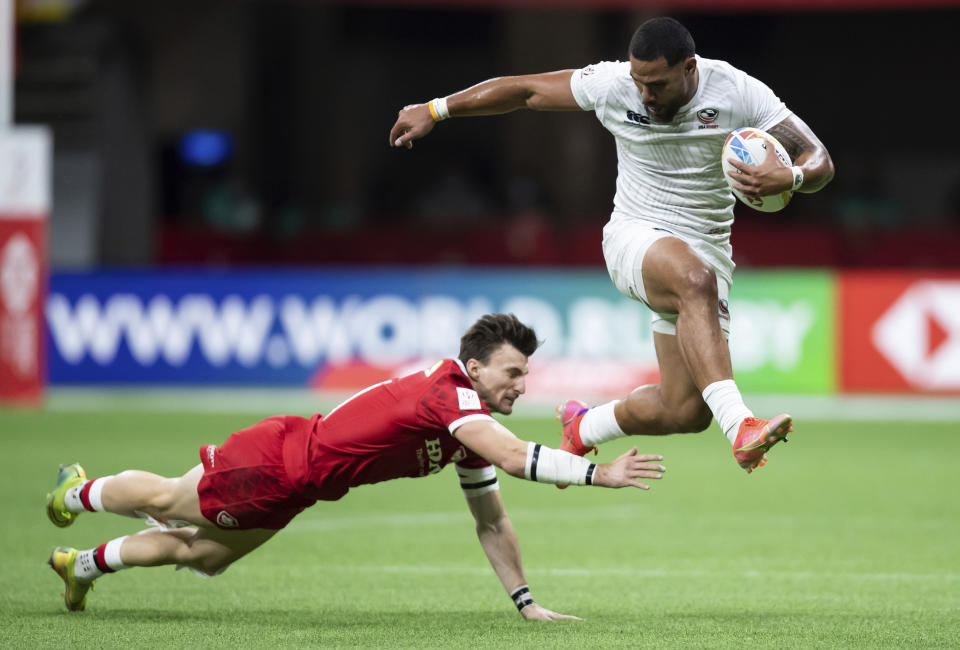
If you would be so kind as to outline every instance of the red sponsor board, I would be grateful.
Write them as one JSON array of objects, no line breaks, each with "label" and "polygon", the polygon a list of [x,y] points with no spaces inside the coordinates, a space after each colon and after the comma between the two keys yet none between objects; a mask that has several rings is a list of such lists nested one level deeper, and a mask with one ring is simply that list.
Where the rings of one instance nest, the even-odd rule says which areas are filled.
[{"label": "red sponsor board", "polygon": [[41,398],[45,381],[45,359],[41,335],[42,311],[46,288],[46,261],[45,257],[46,219],[14,219],[0,217],[0,400],[33,403]]},{"label": "red sponsor board", "polygon": [[866,271],[844,273],[839,276],[838,303],[840,326],[840,383],[843,390],[849,392],[883,392],[960,393],[960,273],[919,273]]},{"label": "red sponsor board", "polygon": [[50,206],[50,163],[51,141],[49,133],[44,127],[0,128],[0,402],[35,403],[42,397],[46,376],[46,362],[43,332],[43,313],[47,282],[46,238],[47,218]]}]

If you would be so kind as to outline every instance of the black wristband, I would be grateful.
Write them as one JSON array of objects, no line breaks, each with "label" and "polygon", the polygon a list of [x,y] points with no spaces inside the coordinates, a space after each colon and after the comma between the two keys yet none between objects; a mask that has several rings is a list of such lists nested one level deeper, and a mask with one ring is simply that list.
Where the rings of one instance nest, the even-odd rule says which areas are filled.
[{"label": "black wristband", "polygon": [[588,468],[586,473],[585,480],[585,485],[589,486],[593,484],[593,477],[596,467],[596,463],[591,463]]},{"label": "black wristband", "polygon": [[518,611],[522,611],[525,607],[534,603],[528,585],[522,585],[509,594],[518,610]]},{"label": "black wristband", "polygon": [[541,448],[542,444],[536,443],[534,447],[532,456],[530,470],[529,472],[531,481],[537,481],[537,467]]}]

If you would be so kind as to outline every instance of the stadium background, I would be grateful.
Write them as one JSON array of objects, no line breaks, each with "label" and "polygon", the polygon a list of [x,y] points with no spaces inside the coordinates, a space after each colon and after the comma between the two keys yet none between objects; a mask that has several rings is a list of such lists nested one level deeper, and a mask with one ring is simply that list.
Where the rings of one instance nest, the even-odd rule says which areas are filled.
[{"label": "stadium background", "polygon": [[[548,401],[572,392],[593,399],[616,396],[657,376],[643,309],[618,296],[606,278],[598,241],[611,204],[616,160],[610,140],[590,115],[529,113],[445,123],[411,151],[390,150],[384,142],[399,106],[446,94],[490,76],[581,66],[594,60],[619,58],[633,28],[648,12],[627,9],[628,3],[425,4],[286,2],[121,3],[123,2],[18,2],[11,117],[16,124],[45,124],[53,142],[49,162],[47,324],[36,343],[49,357],[31,367],[9,325],[2,375],[10,385],[32,372],[37,384],[225,384],[312,386],[345,393],[456,347],[456,333],[485,309],[513,309],[541,330],[546,342],[533,371],[551,382],[529,397]],[[734,242],[739,271],[733,299],[733,357],[739,379],[747,392],[957,392],[960,388],[960,303],[955,272],[960,266],[960,173],[948,70],[960,64],[950,37],[957,10],[934,3],[886,8],[790,3],[777,12],[749,2],[677,4],[703,55],[728,60],[764,80],[824,139],[840,171],[825,192],[799,197],[773,217],[739,207]],[[10,253],[5,274],[17,278],[20,256]],[[27,309],[4,307],[8,322]],[[10,393],[37,398],[28,388]]]},{"label": "stadium background", "polygon": [[[691,27],[701,56],[725,59],[767,83],[824,140],[839,170],[833,184],[771,216],[738,207],[733,239],[736,263],[731,344],[736,377],[756,410],[785,409],[815,422],[806,448],[776,452],[777,473],[760,479],[767,490],[793,492],[815,463],[821,484],[810,496],[757,496],[756,508],[778,515],[758,520],[800,539],[762,566],[720,562],[712,573],[684,558],[653,557],[653,574],[634,569],[634,579],[661,578],[678,590],[666,605],[627,599],[622,607],[670,622],[669,646],[738,644],[743,618],[711,618],[722,637],[679,625],[671,612],[697,607],[769,569],[772,593],[786,589],[862,624],[808,630],[810,611],[783,616],[781,633],[756,639],[770,645],[814,645],[953,644],[958,640],[957,553],[936,543],[956,536],[956,505],[945,496],[960,416],[960,136],[954,126],[957,2],[686,0],[658,3],[547,1],[382,2],[22,0],[0,41],[8,50],[0,63],[0,337],[0,434],[22,476],[5,487],[29,500],[47,488],[46,465],[88,456],[63,425],[91,432],[93,448],[116,450],[100,470],[142,464],[144,451],[171,474],[184,469],[183,450],[246,425],[254,414],[321,411],[356,389],[455,352],[460,331],[488,310],[512,310],[535,326],[546,344],[533,360],[528,395],[511,428],[548,444],[557,435],[544,416],[557,398],[608,399],[657,377],[645,309],[617,295],[603,269],[599,236],[611,205],[617,161],[610,137],[590,114],[526,114],[445,122],[411,151],[388,149],[386,136],[400,106],[442,96],[489,77],[575,67],[623,56],[630,33],[643,18],[667,11]],[[323,600],[340,628],[372,606],[385,630],[405,624],[395,592],[350,572],[350,545],[362,547],[362,518],[399,530],[391,510],[400,507],[410,527],[431,527],[449,504],[432,487],[369,488],[371,497],[305,519],[304,531],[346,530],[343,566],[321,568],[360,608]],[[705,480],[719,495],[743,493],[713,432],[692,440],[655,441],[682,467],[653,499],[664,543],[684,547],[691,517],[714,522],[695,536],[707,547],[745,544],[738,531],[758,521],[712,519],[723,506],[697,491]],[[535,577],[562,592],[569,576],[552,573],[548,523],[579,517],[594,534],[614,539],[626,529],[632,500],[619,494],[592,520],[593,493],[560,503],[534,486],[515,488]],[[31,645],[52,645],[36,612],[56,603],[48,582],[11,600],[2,631],[30,630]],[[34,581],[36,543],[52,545],[53,531],[38,528],[2,538],[25,581]],[[916,480],[895,499],[879,480],[895,459]],[[900,457],[899,436],[923,420],[927,447]],[[391,639],[340,631],[323,645],[379,645]],[[615,548],[589,583],[606,582],[631,550]],[[403,584],[409,577],[400,551],[386,573]],[[158,422],[118,434],[130,412]],[[483,632],[507,613],[492,595]],[[833,549],[837,539],[862,543],[864,557]],[[481,558],[471,557],[484,590],[495,592]],[[269,594],[256,568],[235,572]],[[142,579],[118,575],[121,600]],[[417,549],[422,539],[389,537],[398,549]],[[199,612],[206,597],[176,582]],[[588,615],[596,594],[577,581]],[[446,594],[452,607],[472,608],[462,594]],[[858,460],[855,472],[823,449]],[[116,619],[95,630],[113,635],[124,622]],[[833,556],[825,586],[823,566],[808,562]],[[887,606],[887,620],[861,623]],[[303,540],[296,535],[281,548],[291,553]],[[399,631],[402,645],[423,644]],[[547,635],[548,646],[572,642]]]}]

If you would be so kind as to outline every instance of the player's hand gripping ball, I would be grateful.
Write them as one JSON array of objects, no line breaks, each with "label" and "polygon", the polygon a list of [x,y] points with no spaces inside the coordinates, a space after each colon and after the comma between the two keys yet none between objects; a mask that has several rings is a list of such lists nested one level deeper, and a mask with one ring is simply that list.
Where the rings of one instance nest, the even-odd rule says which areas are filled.
[{"label": "player's hand gripping ball", "polygon": [[733,187],[737,181],[729,176],[728,172],[741,173],[727,161],[732,158],[752,166],[761,165],[770,150],[774,150],[782,163],[788,167],[792,166],[791,160],[785,149],[773,136],[759,129],[745,127],[737,129],[729,134],[722,149],[721,162],[725,180],[733,193],[741,202],[756,210],[764,212],[775,212],[781,210],[790,202],[793,192],[785,191],[774,195],[756,198],[746,197]]}]

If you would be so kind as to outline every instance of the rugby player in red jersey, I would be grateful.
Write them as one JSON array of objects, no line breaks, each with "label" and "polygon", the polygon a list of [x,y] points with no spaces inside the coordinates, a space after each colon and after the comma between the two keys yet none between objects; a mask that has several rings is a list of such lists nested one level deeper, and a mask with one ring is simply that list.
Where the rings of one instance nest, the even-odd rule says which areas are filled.
[{"label": "rugby player in red jersey", "polygon": [[609,463],[595,464],[579,456],[519,439],[491,417],[490,413],[511,414],[515,400],[524,393],[528,357],[539,347],[535,332],[512,315],[492,314],[480,318],[462,337],[459,358],[443,360],[427,370],[370,386],[323,416],[274,416],[229,436],[222,446],[205,445],[200,448],[201,463],[179,478],[168,478],[136,469],[88,480],[80,464],[61,466],[57,485],[47,497],[47,515],[56,526],[67,527],[83,512],[110,512],[132,517],[148,517],[158,527],[84,550],[61,546],[54,549],[48,562],[65,583],[64,601],[68,610],[84,610],[87,592],[96,578],[123,568],[178,565],[212,577],[272,537],[302,510],[319,500],[338,501],[350,488],[397,478],[427,476],[454,462],[483,550],[524,619],[554,620],[574,617],[550,611],[534,602],[523,573],[518,541],[499,494],[495,465],[512,476],[545,483],[650,488],[636,479],[659,479],[665,470],[658,455],[638,455],[636,447]]}]

